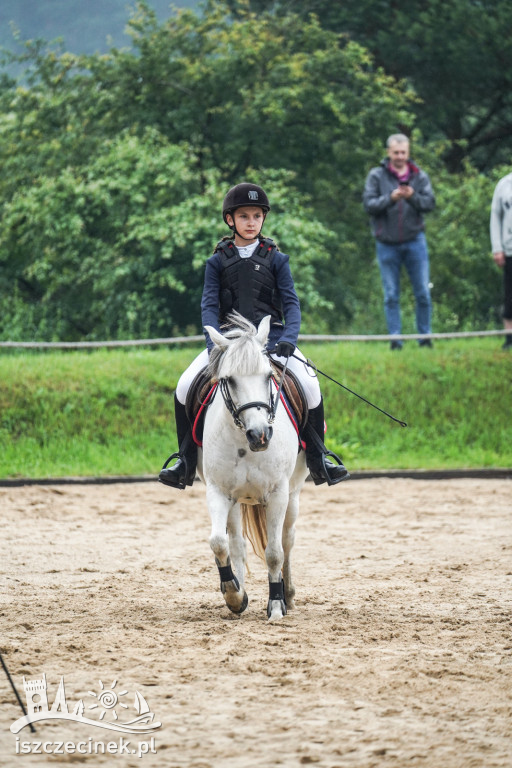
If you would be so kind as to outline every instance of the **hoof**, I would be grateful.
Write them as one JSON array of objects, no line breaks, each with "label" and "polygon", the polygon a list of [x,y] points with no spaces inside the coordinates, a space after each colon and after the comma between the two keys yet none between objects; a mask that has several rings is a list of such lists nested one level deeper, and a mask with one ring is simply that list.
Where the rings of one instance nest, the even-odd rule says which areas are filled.
[{"label": "hoof", "polygon": [[283,618],[287,611],[284,586],[284,582],[282,578],[279,582],[273,582],[269,581],[269,598],[267,606],[267,616],[269,621],[275,621]]},{"label": "hoof", "polygon": [[268,621],[271,622],[277,621],[281,619],[286,615],[287,611],[286,603],[282,600],[269,600],[267,607],[267,613]]},{"label": "hoof", "polygon": [[238,607],[234,605],[230,605],[226,598],[226,603],[228,607],[232,612],[236,614],[240,614],[244,612],[247,607],[248,603],[248,595],[244,590],[242,601]]},{"label": "hoof", "polygon": [[233,580],[225,582],[221,582],[221,591],[228,607],[233,613],[240,614],[247,608],[248,602],[248,596],[244,589],[243,593],[242,592],[238,581],[236,578]]}]

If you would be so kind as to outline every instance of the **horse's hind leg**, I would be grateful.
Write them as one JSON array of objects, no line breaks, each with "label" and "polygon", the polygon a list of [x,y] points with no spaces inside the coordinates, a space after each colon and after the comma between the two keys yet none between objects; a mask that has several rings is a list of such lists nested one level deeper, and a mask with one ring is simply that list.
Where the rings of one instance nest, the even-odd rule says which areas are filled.
[{"label": "horse's hind leg", "polygon": [[291,553],[295,539],[295,524],[298,516],[299,508],[299,493],[295,493],[290,496],[283,528],[283,548],[284,552],[283,573],[285,599],[288,608],[292,610],[295,606],[294,600],[295,588],[292,580],[291,569]]},{"label": "horse's hind leg", "polygon": [[231,564],[228,535],[227,531],[228,519],[233,503],[214,486],[208,484],[206,491],[208,507],[212,522],[211,534],[209,543],[214,554],[216,563],[218,567],[221,583],[221,590],[227,605],[233,613],[242,613],[248,605],[248,599],[243,587],[243,577],[241,583],[231,568]]}]

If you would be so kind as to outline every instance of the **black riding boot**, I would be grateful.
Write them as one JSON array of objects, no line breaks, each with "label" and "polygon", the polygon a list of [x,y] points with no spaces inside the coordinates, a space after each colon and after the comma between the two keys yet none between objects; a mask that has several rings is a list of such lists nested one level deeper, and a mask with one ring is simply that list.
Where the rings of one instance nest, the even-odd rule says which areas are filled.
[{"label": "black riding boot", "polygon": [[[175,414],[176,426],[179,448],[179,452],[173,454],[168,458],[159,474],[159,481],[169,486],[181,489],[185,489],[186,485],[192,485],[196,474],[197,456],[197,447],[192,438],[192,429],[185,408],[175,396],[174,400],[175,406]],[[178,459],[172,468],[167,468],[168,463],[174,458]]]},{"label": "black riding boot", "polygon": [[[309,410],[308,419],[304,432],[304,437],[306,444],[306,461],[311,476],[316,486],[326,482],[331,486],[350,477],[350,476],[341,459],[335,454],[327,449],[323,442],[324,432],[324,408],[322,399],[319,406]],[[336,464],[328,460],[328,455],[336,459]]]}]

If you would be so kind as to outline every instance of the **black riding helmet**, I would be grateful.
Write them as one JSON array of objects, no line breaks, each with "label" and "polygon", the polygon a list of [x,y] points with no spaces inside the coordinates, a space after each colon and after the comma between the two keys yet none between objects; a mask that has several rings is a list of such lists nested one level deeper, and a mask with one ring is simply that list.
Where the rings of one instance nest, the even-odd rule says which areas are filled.
[{"label": "black riding helmet", "polygon": [[266,215],[270,209],[270,204],[267,196],[265,192],[260,186],[253,184],[244,182],[232,187],[224,197],[222,212],[224,221],[227,225],[227,214],[232,214],[236,209],[247,206],[260,207]]}]

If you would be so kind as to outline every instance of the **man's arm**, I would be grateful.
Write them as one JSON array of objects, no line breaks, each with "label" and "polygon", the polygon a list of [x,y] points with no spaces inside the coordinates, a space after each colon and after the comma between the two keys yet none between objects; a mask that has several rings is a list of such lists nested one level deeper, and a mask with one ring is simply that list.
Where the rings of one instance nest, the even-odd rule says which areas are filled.
[{"label": "man's arm", "polygon": [[418,179],[411,193],[407,198],[410,204],[414,206],[419,213],[425,213],[433,210],[435,206],[435,198],[429,177],[424,171],[420,171]]},{"label": "man's arm", "polygon": [[375,216],[385,211],[394,202],[390,193],[383,194],[381,190],[380,178],[381,172],[381,168],[376,168],[371,170],[366,179],[363,195],[363,204],[366,211],[371,215]]}]

